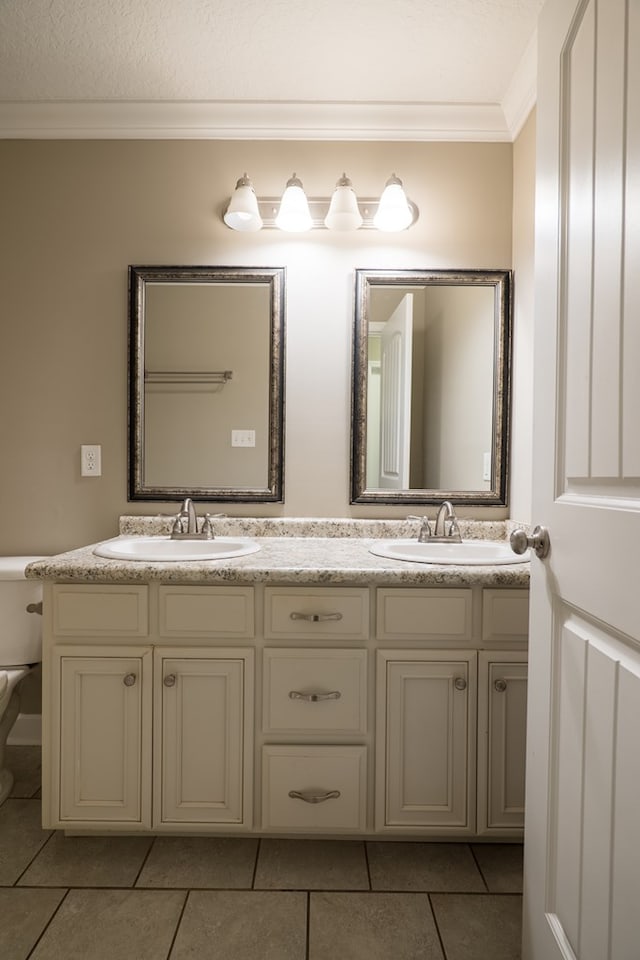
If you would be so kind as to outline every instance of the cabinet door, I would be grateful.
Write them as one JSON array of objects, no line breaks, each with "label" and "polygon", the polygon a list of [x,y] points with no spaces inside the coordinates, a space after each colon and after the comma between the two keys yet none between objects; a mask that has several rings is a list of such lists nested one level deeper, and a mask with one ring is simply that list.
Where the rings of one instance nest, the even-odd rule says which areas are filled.
[{"label": "cabinet door", "polygon": [[91,655],[81,656],[79,647],[58,647],[54,652],[54,671],[59,683],[54,692],[54,730],[60,724],[59,748],[54,744],[54,759],[58,772],[55,779],[59,784],[59,820],[84,823],[116,822],[150,826],[150,789],[151,653],[148,648],[129,649],[124,657],[117,648],[89,648]]},{"label": "cabinet door", "polygon": [[154,768],[154,826],[180,823],[228,825],[235,830],[251,827],[253,712],[253,651],[249,649],[202,649],[181,647],[157,649],[155,653],[155,692],[156,698]]},{"label": "cabinet door", "polygon": [[476,654],[432,650],[431,651],[378,651],[378,691],[376,801],[376,828],[388,832],[415,832],[472,833],[475,826],[475,726],[476,696]]},{"label": "cabinet door", "polygon": [[524,824],[527,684],[526,652],[522,651],[481,652],[479,668],[478,804],[478,833],[521,834]]}]

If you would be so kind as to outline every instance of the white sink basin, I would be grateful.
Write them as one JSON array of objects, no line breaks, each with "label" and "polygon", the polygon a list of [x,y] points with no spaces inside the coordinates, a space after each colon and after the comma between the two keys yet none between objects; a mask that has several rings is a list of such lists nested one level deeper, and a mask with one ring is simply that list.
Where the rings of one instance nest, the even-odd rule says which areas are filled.
[{"label": "white sink basin", "polygon": [[174,562],[225,559],[244,556],[258,551],[260,547],[249,539],[226,537],[217,537],[211,540],[173,540],[167,536],[124,536],[103,542],[94,548],[94,554],[103,558],[133,561],[162,562]]},{"label": "white sink basin", "polygon": [[455,543],[420,543],[415,540],[380,540],[371,546],[370,553],[390,559],[437,564],[482,565],[515,564],[529,561],[529,550],[520,556],[513,552],[508,542],[472,540]]}]

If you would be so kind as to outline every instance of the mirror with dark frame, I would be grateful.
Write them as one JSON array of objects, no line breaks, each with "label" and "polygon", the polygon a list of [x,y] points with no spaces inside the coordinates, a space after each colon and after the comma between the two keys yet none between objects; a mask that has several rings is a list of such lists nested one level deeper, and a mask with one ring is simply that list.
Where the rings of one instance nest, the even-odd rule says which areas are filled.
[{"label": "mirror with dark frame", "polygon": [[459,505],[501,506],[507,503],[511,340],[511,272],[507,270],[356,270],[353,344],[351,503],[390,504],[436,504],[446,499]]},{"label": "mirror with dark frame", "polygon": [[170,501],[186,497],[225,502],[283,502],[284,402],[285,268],[194,266],[129,266],[129,500]]}]

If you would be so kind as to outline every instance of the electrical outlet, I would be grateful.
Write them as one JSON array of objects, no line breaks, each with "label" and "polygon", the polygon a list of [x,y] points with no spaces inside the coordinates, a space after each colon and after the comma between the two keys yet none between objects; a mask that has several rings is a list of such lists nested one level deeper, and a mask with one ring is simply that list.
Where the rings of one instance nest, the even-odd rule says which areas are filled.
[{"label": "electrical outlet", "polygon": [[490,481],[491,477],[491,456],[490,452],[485,452],[483,455],[483,481]]},{"label": "electrical outlet", "polygon": [[101,445],[93,444],[91,445],[81,445],[81,476],[88,477],[96,477],[101,476]]}]

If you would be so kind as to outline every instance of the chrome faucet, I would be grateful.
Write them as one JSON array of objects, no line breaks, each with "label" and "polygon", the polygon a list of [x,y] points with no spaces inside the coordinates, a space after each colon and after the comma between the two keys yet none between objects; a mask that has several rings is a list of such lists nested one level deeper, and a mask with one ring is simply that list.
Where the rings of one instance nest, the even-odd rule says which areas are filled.
[{"label": "chrome faucet", "polygon": [[450,501],[446,500],[441,505],[437,514],[432,540],[436,542],[461,542],[461,536],[457,519],[452,505]]},{"label": "chrome faucet", "polygon": [[203,522],[201,531],[198,533],[198,520],[195,505],[191,498],[186,498],[183,502],[180,510],[174,521],[170,537],[171,539],[180,540],[210,540],[215,538],[211,521],[211,516],[206,512]]},{"label": "chrome faucet", "polygon": [[460,531],[453,507],[450,501],[444,501],[438,511],[434,526],[432,531],[429,519],[425,516],[421,517],[412,515],[407,517],[408,520],[418,520],[421,524],[418,536],[418,543],[462,542]]}]

